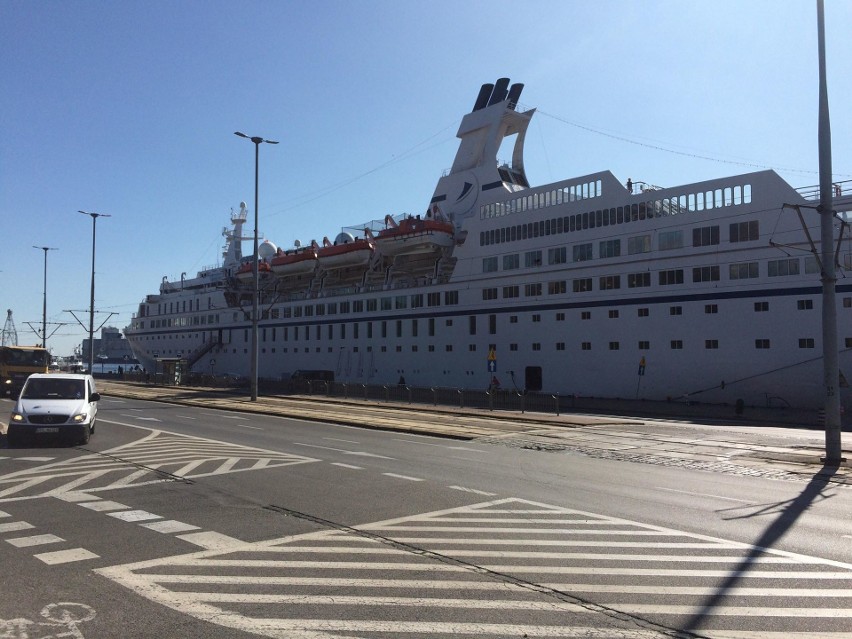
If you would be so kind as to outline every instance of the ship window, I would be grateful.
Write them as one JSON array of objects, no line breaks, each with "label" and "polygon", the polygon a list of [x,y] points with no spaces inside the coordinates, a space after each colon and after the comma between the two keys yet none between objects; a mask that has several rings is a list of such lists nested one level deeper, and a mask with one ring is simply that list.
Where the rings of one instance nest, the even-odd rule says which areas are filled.
[{"label": "ship window", "polygon": [[720,268],[717,264],[712,266],[698,267],[693,268],[693,282],[698,282],[719,281],[720,277]]},{"label": "ship window", "polygon": [[567,315],[563,312],[558,312],[560,313],[556,313],[556,321],[565,321]]},{"label": "ship window", "polygon": [[620,275],[612,275],[610,276],[606,276],[600,277],[599,282],[599,286],[600,290],[607,290],[620,289]]},{"label": "ship window", "polygon": [[519,286],[515,285],[513,286],[504,286],[502,291],[503,295],[503,298],[516,298],[520,296],[519,290]]},{"label": "ship window", "polygon": [[619,342],[615,341],[613,342],[609,342],[609,350],[619,350]]},{"label": "ship window", "polygon": [[503,255],[503,270],[513,270],[519,268],[519,254],[512,254],[508,255]]},{"label": "ship window", "polygon": [[402,336],[402,320],[396,320],[395,323],[396,338],[401,338]]},{"label": "ship window", "polygon": [[565,280],[558,281],[554,281],[548,282],[548,295],[565,294],[567,291],[567,285]]},{"label": "ship window", "polygon": [[435,292],[433,293],[427,293],[427,302],[428,306],[432,307],[436,306],[440,306],[441,302],[440,293]]},{"label": "ship window", "polygon": [[659,236],[658,245],[660,251],[677,249],[683,247],[683,230],[672,231],[660,232]]},{"label": "ship window", "polygon": [[482,246],[486,244],[485,241],[485,233],[486,232],[482,231],[480,233],[480,245]]},{"label": "ship window", "polygon": [[550,235],[551,233],[551,220],[549,219],[544,221],[545,226],[544,229],[544,235]]},{"label": "ship window", "polygon": [[529,283],[525,285],[525,296],[530,297],[536,297],[541,295],[542,291],[542,283]]},{"label": "ship window", "polygon": [[[329,324],[327,327],[327,336],[329,340],[333,340],[333,325]],[[321,325],[316,325],[315,335],[317,341],[321,340]],[[308,333],[307,328],[306,329],[306,338]]]},{"label": "ship window", "polygon": [[770,339],[755,339],[755,349],[770,349]]},{"label": "ship window", "polygon": [[535,251],[529,251],[525,253],[525,267],[536,267],[541,266],[542,262],[542,253],[539,249]]},{"label": "ship window", "polygon": [[669,307],[670,315],[675,316],[679,316],[683,314],[683,310],[682,306],[673,306]]},{"label": "ship window", "polygon": [[367,336],[368,339],[371,339],[373,336],[373,322],[366,322]]},{"label": "ship window", "polygon": [[433,318],[429,318],[428,321],[428,335],[432,338],[435,334],[435,319]]},{"label": "ship window", "polygon": [[790,276],[799,274],[799,258],[788,258],[790,259],[772,260],[768,261],[768,277]]},{"label": "ship window", "polygon": [[403,309],[407,308],[407,304],[408,300],[407,296],[404,295],[400,296],[395,296],[395,309]]},{"label": "ship window", "polygon": [[388,297],[384,297],[382,298],[381,299],[381,310],[391,310],[392,306],[392,298]]},{"label": "ship window", "polygon": [[639,253],[651,253],[651,235],[637,235],[636,237],[627,237],[627,255],[635,255]]},{"label": "ship window", "polygon": [[769,312],[769,304],[765,300],[761,302],[754,302],[754,312]]},{"label": "ship window", "polygon": [[[423,294],[412,294],[410,300],[411,304],[411,308],[419,308],[423,307]],[[358,304],[358,302],[355,303]]]},{"label": "ship window", "polygon": [[584,230],[589,228],[589,213],[583,213],[582,216],[582,227]]},{"label": "ship window", "polygon": [[557,342],[556,345],[556,350],[559,351],[564,351],[565,349],[565,343],[563,342]]},{"label": "ship window", "polygon": [[639,350],[649,350],[650,348],[650,342],[648,341],[643,341],[639,340],[638,345]]},{"label": "ship window", "polygon": [[659,271],[659,285],[667,285],[682,284],[684,280],[683,275],[683,269],[672,269],[672,270]]},{"label": "ship window", "polygon": [[649,308],[645,307],[641,307],[637,309],[637,316],[640,317],[649,317]]},{"label": "ship window", "polygon": [[587,292],[592,291],[592,278],[580,278],[572,280],[573,291],[576,293],[581,292]]},{"label": "ship window", "polygon": [[582,342],[581,345],[581,349],[585,351],[590,351],[592,347],[590,342]]},{"label": "ship window", "polygon": [[719,344],[718,340],[714,339],[707,339],[709,340],[705,340],[705,349],[717,349],[719,348]]},{"label": "ship window", "polygon": [[459,300],[458,295],[458,291],[446,291],[444,295],[444,303],[447,305],[457,305]]},{"label": "ship window", "polygon": [[617,319],[619,316],[619,311],[618,309],[608,310],[608,317],[611,319]]},{"label": "ship window", "polygon": [[509,346],[509,350],[515,352],[513,351],[518,351],[518,344],[516,343],[511,343]]},{"label": "ship window", "polygon": [[759,278],[759,266],[758,262],[747,262],[745,263],[737,263],[729,265],[729,279],[734,280],[740,279]]},{"label": "ship window", "polygon": [[485,301],[498,299],[498,288],[487,288],[482,290],[482,299]]},{"label": "ship window", "polygon": [[376,298],[372,298],[367,300],[367,310],[368,312],[372,312],[376,311],[378,307],[378,303]]},{"label": "ship window", "polygon": [[386,339],[387,335],[387,322],[388,321],[384,320],[381,323],[381,337]]},{"label": "ship window", "polygon": [[489,318],[489,334],[494,335],[497,331],[497,316],[494,314],[490,314],[488,320]]},{"label": "ship window", "polygon": [[510,324],[514,324],[518,323],[518,316],[514,315],[513,315],[509,317],[509,320]]},{"label": "ship window", "polygon": [[719,234],[719,225],[711,226],[696,228],[693,229],[693,246],[696,247],[713,245],[717,245],[720,243]]},{"label": "ship window", "polygon": [[526,239],[528,238],[528,225],[524,224],[525,225],[521,225],[521,238],[525,240]]},{"label": "ship window", "polygon": [[556,232],[561,235],[564,231],[564,218],[559,217],[556,221],[557,230]]},{"label": "ship window", "polygon": [[642,272],[636,273],[628,274],[628,288],[651,287],[651,281],[650,272]]},{"label": "ship window", "polygon": [[705,305],[704,310],[705,314],[717,314],[718,312],[718,305],[716,304],[709,304]]},{"label": "ship window", "polygon": [[304,312],[305,316],[313,316],[314,312],[314,309],[312,305],[306,305],[304,308]]},{"label": "ship window", "polygon": [[512,241],[516,241],[517,239],[517,228],[516,226],[512,226],[511,228],[510,226],[510,240]]},{"label": "ship window", "polygon": [[620,248],[621,244],[619,238],[614,240],[601,241],[599,244],[599,257],[602,258],[616,257],[620,256]]},{"label": "ship window", "polygon": [[815,348],[815,338],[800,338],[798,341],[800,349],[811,349]]},{"label": "ship window", "polygon": [[752,221],[730,224],[729,229],[729,242],[741,242],[757,240],[759,239],[759,225],[758,221],[754,220]]},{"label": "ship window", "polygon": [[751,197],[752,193],[750,184],[746,184],[743,188],[743,203],[748,204],[752,202]]},{"label": "ship window", "polygon": [[476,335],[477,327],[477,319],[475,315],[471,315],[469,318],[469,335]]},{"label": "ship window", "polygon": [[498,271],[498,258],[495,256],[487,257],[482,259],[482,269],[483,273],[494,272]]},{"label": "ship window", "polygon": [[548,249],[548,264],[550,265],[567,263],[567,250],[565,246],[560,246],[562,247],[557,247]]},{"label": "ship window", "polygon": [[593,247],[592,243],[574,245],[572,249],[573,253],[573,261],[576,262],[585,261],[593,259]]},{"label": "ship window", "polygon": [[671,349],[675,350],[679,350],[683,348],[683,344],[682,340],[671,340],[670,345]]},{"label": "ship window", "polygon": [[[804,272],[807,274],[815,274],[820,272],[819,264],[817,258],[814,256],[808,256],[804,258]],[[845,255],[847,264],[846,270],[850,270],[849,261],[851,256]]]}]

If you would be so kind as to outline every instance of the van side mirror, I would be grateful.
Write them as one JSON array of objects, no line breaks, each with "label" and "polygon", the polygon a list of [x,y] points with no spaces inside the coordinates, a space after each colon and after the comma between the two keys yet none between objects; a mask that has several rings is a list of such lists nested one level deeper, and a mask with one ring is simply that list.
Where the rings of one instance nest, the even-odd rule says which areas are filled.
[{"label": "van side mirror", "polygon": [[99,393],[95,391],[90,397],[90,402],[95,402],[100,401],[101,397]]}]

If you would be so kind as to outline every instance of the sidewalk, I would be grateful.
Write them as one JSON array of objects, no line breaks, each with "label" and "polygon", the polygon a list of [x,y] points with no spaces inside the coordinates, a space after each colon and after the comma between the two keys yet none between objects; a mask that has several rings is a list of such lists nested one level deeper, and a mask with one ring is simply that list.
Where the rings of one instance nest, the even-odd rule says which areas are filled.
[{"label": "sidewalk", "polygon": [[492,411],[443,406],[312,396],[261,396],[253,403],[247,394],[203,388],[149,386],[125,382],[98,380],[99,391],[104,395],[191,405],[388,430],[469,440],[475,439],[495,444],[540,451],[569,451],[593,457],[689,468],[743,475],[754,475],[789,480],[809,481],[817,476],[830,483],[852,486],[852,445],[844,440],[844,462],[839,468],[826,468],[820,459],[824,454],[824,432],[743,423],[679,421],[667,417],[660,419],[573,413],[559,415],[513,411]]}]

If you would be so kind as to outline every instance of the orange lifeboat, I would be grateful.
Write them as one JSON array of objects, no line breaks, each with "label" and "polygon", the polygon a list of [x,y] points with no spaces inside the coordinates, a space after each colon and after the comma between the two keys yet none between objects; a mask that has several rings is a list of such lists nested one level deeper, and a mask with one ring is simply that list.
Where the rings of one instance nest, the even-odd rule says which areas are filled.
[{"label": "orange lifeboat", "polygon": [[449,247],[453,245],[455,233],[454,225],[450,222],[436,219],[422,219],[418,217],[407,217],[397,222],[389,214],[385,219],[386,228],[378,233],[375,237],[375,242],[378,249],[385,255],[391,256],[433,252],[437,249]]},{"label": "orange lifeboat", "polygon": [[356,239],[347,233],[341,233],[333,244],[326,237],[323,241],[323,247],[317,251],[318,261],[321,267],[328,270],[357,266],[366,266],[374,254],[375,248],[373,241],[366,239]]},{"label": "orange lifeboat", "polygon": [[[253,266],[252,262],[246,262],[239,267],[236,273],[237,280],[245,281],[251,281],[253,278]],[[258,264],[258,275],[262,277],[265,274],[270,273],[270,265],[264,261],[260,261]]]},{"label": "orange lifeboat", "polygon": [[317,268],[318,258],[318,249],[314,246],[308,247],[291,251],[281,251],[269,261],[272,272],[279,276],[300,275],[312,273]]}]

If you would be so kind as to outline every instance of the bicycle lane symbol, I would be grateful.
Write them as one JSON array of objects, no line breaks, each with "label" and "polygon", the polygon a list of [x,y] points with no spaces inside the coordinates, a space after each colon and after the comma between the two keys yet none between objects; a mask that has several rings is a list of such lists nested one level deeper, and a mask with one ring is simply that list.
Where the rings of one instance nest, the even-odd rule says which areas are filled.
[{"label": "bicycle lane symbol", "polygon": [[93,619],[97,614],[93,608],[85,604],[70,602],[50,603],[41,610],[40,615],[47,621],[35,621],[25,618],[17,618],[9,620],[0,619],[0,639],[58,639],[62,638],[85,639],[77,625]]}]

